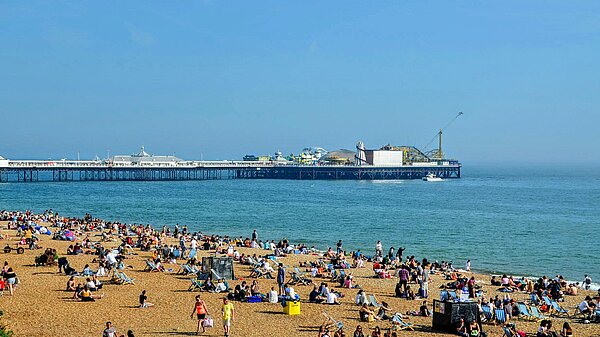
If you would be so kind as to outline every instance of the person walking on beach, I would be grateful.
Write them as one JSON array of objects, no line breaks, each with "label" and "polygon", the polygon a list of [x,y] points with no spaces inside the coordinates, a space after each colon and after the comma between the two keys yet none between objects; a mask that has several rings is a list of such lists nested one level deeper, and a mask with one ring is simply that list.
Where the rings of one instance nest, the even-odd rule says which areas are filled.
[{"label": "person walking on beach", "polygon": [[279,293],[281,294],[285,294],[285,285],[284,287],[285,279],[285,271],[284,267],[282,263],[279,263],[279,266],[277,274],[277,281],[279,288]]},{"label": "person walking on beach", "polygon": [[584,277],[584,280],[582,284],[585,289],[585,290],[589,290],[591,286],[592,280],[590,276],[586,274]]},{"label": "person walking on beach", "polygon": [[195,315],[196,313],[198,322],[196,334],[199,334],[200,327],[202,327],[202,333],[206,332],[205,331],[204,321],[206,318],[208,314],[208,310],[207,308],[204,300],[202,300],[200,295],[195,296],[195,301],[194,308],[190,316],[193,320],[194,313]]},{"label": "person walking on beach", "polygon": [[376,246],[376,256],[382,256],[383,247],[381,241],[377,241]]},{"label": "person walking on beach", "polygon": [[340,239],[337,244],[336,247],[337,245],[337,254],[340,254],[342,251],[342,240]]},{"label": "person walking on beach", "polygon": [[472,271],[471,270],[471,261],[469,258],[466,263],[465,270],[468,272]]},{"label": "person walking on beach", "polygon": [[227,297],[223,298],[222,315],[223,326],[224,330],[224,336],[227,337],[229,336],[231,328],[231,324],[235,317],[235,311],[232,303],[229,303]]},{"label": "person walking on beach", "polygon": [[255,229],[252,234],[252,241],[257,241],[257,232]]}]

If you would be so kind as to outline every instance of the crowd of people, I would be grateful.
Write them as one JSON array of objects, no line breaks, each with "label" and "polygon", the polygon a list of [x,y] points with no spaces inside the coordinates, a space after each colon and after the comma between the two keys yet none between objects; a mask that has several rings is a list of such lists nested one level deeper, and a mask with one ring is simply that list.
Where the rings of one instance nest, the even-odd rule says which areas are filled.
[{"label": "crowd of people", "polygon": [[[221,311],[224,334],[228,337],[235,314],[232,301],[246,302],[259,299],[264,302],[279,303],[300,299],[294,288],[298,284],[312,285],[307,301],[312,304],[337,305],[344,303],[344,292],[334,288],[357,289],[355,304],[359,306],[357,320],[361,322],[390,321],[393,325],[412,316],[430,317],[433,313],[429,306],[431,276],[440,277],[447,281],[440,294],[440,301],[466,300],[478,304],[483,322],[488,319],[481,306],[503,309],[508,319],[522,314],[510,294],[515,292],[533,294],[540,299],[545,296],[560,302],[566,296],[577,296],[579,289],[589,290],[591,277],[586,275],[582,283],[568,283],[559,275],[552,279],[544,276],[536,281],[526,278],[517,279],[511,276],[492,277],[491,282],[505,296],[488,300],[482,293],[478,281],[470,272],[472,261],[468,260],[463,271],[456,270],[450,262],[430,261],[426,258],[418,259],[414,256],[404,257],[405,247],[390,247],[385,253],[381,240],[376,243],[373,255],[367,256],[359,250],[347,253],[341,240],[313,260],[301,263],[294,271],[277,260],[290,254],[320,253],[313,247],[292,243],[285,239],[279,241],[259,239],[256,230],[247,238],[212,235],[189,231],[187,226],[154,228],[148,225],[104,221],[87,214],[82,218],[65,218],[50,210],[40,214],[0,211],[0,221],[8,221],[7,228],[14,229],[30,249],[38,249],[40,236],[52,230],[54,239],[73,241],[63,254],[47,247],[36,259],[36,265],[57,265],[59,272],[68,276],[66,290],[73,293],[73,300],[85,302],[97,301],[104,297],[102,278],[127,268],[127,260],[136,250],[149,253],[149,270],[160,272],[168,271],[167,265],[183,260],[198,278],[200,290],[224,294]],[[420,300],[413,310],[400,313],[385,301],[374,304],[350,271],[372,265],[373,278],[393,278],[397,280],[393,296],[409,301]],[[205,250],[230,256],[238,263],[249,267],[251,281],[244,280],[231,289],[226,279],[213,277],[212,273],[203,273],[196,257],[197,250]],[[461,318],[453,323],[456,335],[473,337],[486,335],[480,321]],[[213,325],[206,302],[198,294],[191,316],[198,319],[196,334]],[[588,322],[595,318],[599,303],[588,295],[577,308]],[[19,279],[6,261],[2,270],[3,285],[12,296]],[[90,255],[91,261],[79,271],[70,265],[69,256]],[[555,336],[551,321],[542,320],[537,336]],[[138,308],[149,308],[155,305],[148,301],[148,293],[144,289],[139,296]],[[264,292],[261,287],[258,277],[273,279],[277,285]],[[374,337],[396,335],[395,331],[382,332],[378,327],[366,335]],[[261,249],[265,254],[244,254],[237,251],[239,247]],[[108,322],[103,336],[118,336],[115,328]],[[572,336],[572,326],[566,324],[559,334],[563,336]],[[319,336],[330,337],[328,324],[320,327]],[[366,336],[359,324],[352,335],[357,337]],[[332,336],[345,336],[344,328],[337,327]],[[95,242],[90,235],[96,230],[102,239]],[[450,296],[451,289],[460,294],[457,300]],[[130,330],[126,336],[134,335]],[[49,227],[39,226],[42,222]]]}]

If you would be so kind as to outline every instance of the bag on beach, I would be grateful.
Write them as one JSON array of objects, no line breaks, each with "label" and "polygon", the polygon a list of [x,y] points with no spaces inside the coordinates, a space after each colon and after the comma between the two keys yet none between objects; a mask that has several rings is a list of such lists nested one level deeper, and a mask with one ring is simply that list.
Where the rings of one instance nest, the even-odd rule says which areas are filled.
[{"label": "bag on beach", "polygon": [[211,316],[207,316],[204,320],[202,324],[204,328],[212,328],[214,323],[212,318]]}]

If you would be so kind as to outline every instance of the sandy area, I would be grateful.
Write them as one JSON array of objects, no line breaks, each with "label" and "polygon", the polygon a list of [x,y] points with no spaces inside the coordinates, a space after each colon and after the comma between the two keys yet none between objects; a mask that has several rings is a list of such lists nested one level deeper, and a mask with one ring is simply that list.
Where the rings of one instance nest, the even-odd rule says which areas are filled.
[{"label": "sandy area", "polygon": [[[26,250],[21,256],[14,252],[2,256],[15,270],[21,282],[12,297],[6,292],[0,299],[0,308],[6,312],[2,322],[6,324],[19,336],[101,336],[105,321],[112,321],[121,334],[129,329],[134,330],[136,336],[195,336],[195,320],[190,319],[195,294],[201,294],[206,301],[209,309],[215,316],[216,327],[207,331],[206,336],[222,336],[222,329],[219,325],[222,294],[215,294],[203,292],[188,292],[189,278],[174,273],[180,268],[176,265],[165,264],[165,268],[172,268],[174,272],[156,273],[144,272],[144,260],[151,254],[139,251],[126,260],[127,274],[135,280],[135,285],[104,284],[105,297],[95,302],[84,303],[71,300],[72,292],[64,291],[68,277],[57,273],[57,267],[34,267],[34,257],[43,252]],[[340,306],[301,303],[302,314],[295,316],[284,315],[280,304],[234,302],[237,316],[232,329],[232,336],[266,337],[271,336],[317,336],[317,328],[323,321],[322,311],[326,310],[334,317],[343,321],[347,336],[351,336],[358,322],[358,307],[353,303],[357,290],[336,288],[346,295]],[[351,269],[356,281],[368,294],[375,294],[378,300],[388,302],[395,311],[404,313],[409,310],[418,310],[420,300],[411,301],[393,297],[395,279],[375,279],[369,263],[365,269]],[[398,335],[432,336],[431,318],[421,317],[411,317],[409,321],[415,325],[416,332],[401,331]],[[600,336],[600,324],[582,324],[572,319],[575,336]],[[56,248],[61,255],[65,254],[68,242],[52,240],[45,237],[40,246]],[[79,270],[93,259],[92,255],[68,256],[72,266]],[[150,302],[155,303],[155,307],[140,310],[137,306],[138,296],[143,289],[147,290]],[[281,259],[286,266],[294,266],[303,261],[317,258],[310,255],[295,255]],[[439,297],[438,286],[447,282],[434,275],[430,287],[429,307],[435,297]],[[489,298],[496,294],[494,288],[487,286],[490,276],[476,275]],[[518,328],[530,333],[536,331],[538,323],[515,320]],[[236,277],[247,278],[250,273],[249,267],[235,264]],[[265,292],[277,284],[273,280],[259,279],[261,291]],[[484,329],[492,336],[502,336],[501,328],[493,325],[484,325]],[[572,310],[582,297],[568,297],[563,306]],[[295,286],[296,291],[305,300],[312,288],[308,286]],[[3,231],[11,236],[0,243],[3,247],[9,242],[14,248],[17,239],[14,232]],[[388,322],[359,323],[372,329],[375,325],[386,329],[392,325]],[[552,320],[557,329],[562,326],[564,320],[556,318]],[[527,294],[515,293],[512,298],[523,300],[527,298]],[[232,287],[242,281],[230,281]],[[252,253],[251,249],[242,249],[241,252]],[[208,253],[200,251],[199,256],[207,256]],[[447,334],[435,333],[440,337]],[[83,283],[85,278],[78,278]]]}]

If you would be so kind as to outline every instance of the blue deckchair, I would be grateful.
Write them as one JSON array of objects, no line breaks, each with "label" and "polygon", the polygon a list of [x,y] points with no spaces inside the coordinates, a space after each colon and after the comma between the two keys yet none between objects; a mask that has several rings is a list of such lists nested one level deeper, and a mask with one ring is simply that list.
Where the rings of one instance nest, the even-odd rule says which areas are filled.
[{"label": "blue deckchair", "polygon": [[197,289],[202,289],[203,285],[199,280],[194,279],[190,279],[191,283],[190,288],[189,286],[188,291],[193,291]]},{"label": "blue deckchair", "polygon": [[534,293],[531,293],[530,296],[530,300],[533,305],[538,306],[539,304],[539,300],[538,296]]},{"label": "blue deckchair", "polygon": [[529,320],[535,320],[536,318],[531,314],[530,313],[525,303],[521,302],[518,302],[517,304],[519,309],[520,315],[519,313],[519,318],[523,318]]},{"label": "blue deckchair", "polygon": [[146,260],[146,268],[143,270],[148,271],[159,271],[158,267],[155,264],[155,263],[149,260]]},{"label": "blue deckchair", "polygon": [[493,314],[489,305],[484,305],[480,306],[482,307],[483,314],[487,322],[492,322],[493,320]]},{"label": "blue deckchair", "polygon": [[553,310],[555,314],[554,313],[555,316],[564,317],[570,317],[568,310],[565,309],[560,306],[556,301],[552,300],[551,301],[551,305]]},{"label": "blue deckchair", "polygon": [[373,296],[372,294],[368,296],[369,300],[369,305],[377,307],[381,307],[381,304],[378,303],[374,295]]},{"label": "blue deckchair", "polygon": [[495,321],[500,324],[502,324],[506,323],[506,314],[504,310],[505,309],[495,309]]},{"label": "blue deckchair", "polygon": [[328,325],[327,323],[330,322],[336,327],[339,329],[343,328],[344,324],[340,321],[338,321],[333,318],[325,311],[323,311],[322,314],[326,317],[326,321],[324,324],[324,325]]},{"label": "blue deckchair", "polygon": [[504,333],[503,337],[514,337],[514,335],[507,326],[503,326],[502,328],[503,328]]},{"label": "blue deckchair", "polygon": [[552,307],[551,300],[546,296],[542,296],[542,298],[547,306],[550,307]]},{"label": "blue deckchair", "polygon": [[533,306],[530,307],[530,308],[532,316],[535,317],[536,320],[543,320],[548,318],[546,317],[540,313],[537,307]]},{"label": "blue deckchair", "polygon": [[[129,277],[123,272],[121,272],[120,275],[121,281],[122,279],[122,284],[134,284],[135,279]],[[117,271],[116,273],[118,273]]]},{"label": "blue deckchair", "polygon": [[449,294],[452,300],[456,301],[460,300],[459,299],[455,291],[448,291]]},{"label": "blue deckchair", "polygon": [[414,331],[414,328],[412,323],[410,323],[404,322],[400,316],[395,314],[392,318],[392,322],[401,330],[405,330],[405,329]]}]

